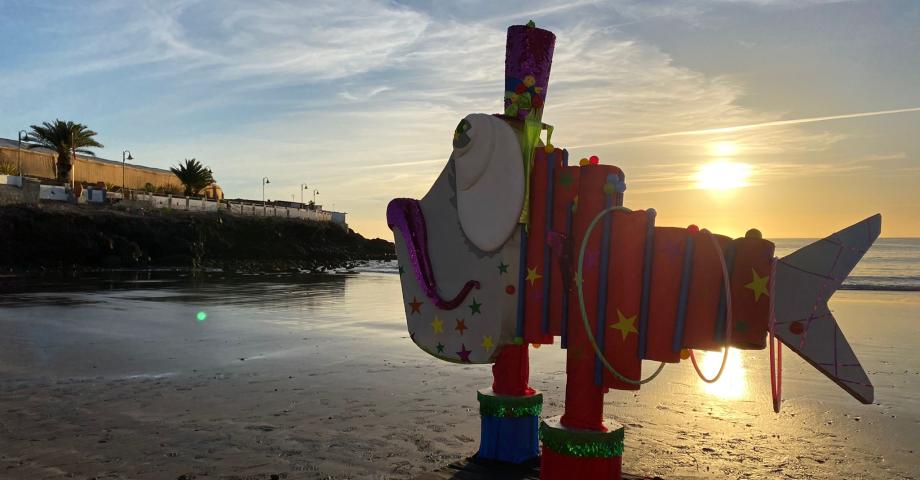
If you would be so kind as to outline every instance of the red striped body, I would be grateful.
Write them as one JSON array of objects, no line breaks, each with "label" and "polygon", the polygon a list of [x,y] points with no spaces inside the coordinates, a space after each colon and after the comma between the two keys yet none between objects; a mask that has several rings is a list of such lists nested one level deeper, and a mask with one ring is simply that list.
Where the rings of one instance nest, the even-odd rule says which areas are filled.
[{"label": "red striped body", "polygon": [[[648,216],[645,210],[631,212],[617,211],[612,214],[608,279],[604,355],[619,373],[629,379],[639,380],[641,376],[641,360],[638,356],[638,333],[645,245]],[[624,382],[604,369],[604,387],[625,390],[638,390],[640,385]]]},{"label": "red striped body", "polygon": [[550,257],[548,238],[551,228],[550,222],[552,213],[548,211],[552,208],[550,194],[552,189],[550,172],[562,167],[563,151],[558,149],[548,154],[542,147],[535,150],[531,181],[530,220],[528,236],[525,271],[529,279],[525,282],[524,342],[536,344],[553,344],[553,336],[549,330],[549,311],[544,308],[549,292],[549,284],[560,282],[548,268]]},{"label": "red striped body", "polygon": [[[717,331],[721,292],[724,288],[723,271],[720,258],[731,239],[725,236],[702,232],[695,235],[695,245],[692,272],[690,279],[685,328],[682,343],[683,348],[718,351],[724,346],[719,340],[722,336]],[[713,245],[712,237],[716,240],[718,247]],[[727,273],[731,279],[731,270]]]},{"label": "red striped body", "polygon": [[680,352],[673,349],[673,338],[677,320],[678,306],[685,246],[689,233],[686,228],[664,227],[655,227],[654,232],[654,244],[651,277],[651,287],[648,320],[648,330],[645,359],[663,362],[676,363],[680,361]]},{"label": "red striped body", "polygon": [[[679,363],[681,348],[718,350],[724,347],[727,296],[723,293],[722,260],[724,256],[729,272],[733,322],[731,346],[748,349],[764,348],[769,307],[768,285],[774,244],[758,238],[735,239],[681,228],[650,226],[649,211],[615,211],[596,223],[586,244],[583,268],[583,292],[589,327],[604,357],[620,374],[631,380],[641,379],[642,359],[672,363]],[[609,205],[622,205],[622,195],[607,183],[624,178],[619,168],[605,165],[565,166],[567,151],[556,149],[548,153],[540,146],[535,153],[531,181],[531,191],[524,285],[520,294],[524,295],[523,342],[534,344],[550,344],[557,335],[563,337],[563,347],[568,349],[566,409],[561,422],[569,428],[602,429],[603,394],[607,389],[638,390],[640,385],[619,379],[600,364],[586,333],[579,305],[575,275],[581,243],[590,222]],[[642,296],[648,296],[646,324],[641,323]],[[639,338],[645,334],[644,357],[640,358]],[[603,264],[605,227],[607,238],[606,269]],[[652,232],[651,243],[646,243],[648,231]],[[647,289],[642,281],[649,275]]]},{"label": "red striped body", "polygon": [[574,220],[574,203],[577,196],[580,179],[581,167],[564,167],[555,172],[554,187],[552,232],[549,240],[551,253],[551,271],[552,281],[550,285],[549,305],[550,319],[550,331],[552,335],[563,336],[562,318],[564,313],[568,314],[567,304],[571,301],[573,289],[575,254],[571,239],[570,225]]},{"label": "red striped body", "polygon": [[741,349],[764,349],[766,345],[766,336],[769,311],[769,279],[775,244],[766,240],[755,238],[738,238],[733,243],[735,248],[731,281],[733,314],[732,346]]}]

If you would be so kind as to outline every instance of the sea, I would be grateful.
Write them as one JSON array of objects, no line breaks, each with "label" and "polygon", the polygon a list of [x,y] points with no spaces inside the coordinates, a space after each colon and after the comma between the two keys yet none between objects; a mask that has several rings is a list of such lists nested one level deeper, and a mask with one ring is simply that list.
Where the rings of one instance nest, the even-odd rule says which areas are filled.
[{"label": "sea", "polygon": [[[895,291],[920,291],[920,238],[880,238],[874,244],[842,285],[841,290]],[[803,238],[773,239],[776,246],[776,256],[781,258],[818,240]],[[373,262],[354,268],[359,272],[390,273],[395,274],[399,272],[396,261],[385,262]]]}]

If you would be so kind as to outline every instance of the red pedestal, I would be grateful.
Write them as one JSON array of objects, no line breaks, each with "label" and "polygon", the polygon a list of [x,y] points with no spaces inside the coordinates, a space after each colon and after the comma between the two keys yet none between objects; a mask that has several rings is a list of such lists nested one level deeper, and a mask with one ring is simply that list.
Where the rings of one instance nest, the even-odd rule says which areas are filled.
[{"label": "red pedestal", "polygon": [[540,436],[542,445],[541,468],[541,480],[577,479],[582,480],[620,480],[622,475],[621,470],[624,436],[624,427],[616,422],[605,422],[605,431],[580,430],[567,427],[560,422],[560,417],[554,417],[543,420],[540,426]]},{"label": "red pedestal", "polygon": [[586,480],[620,480],[622,476],[621,467],[622,457],[598,458],[589,458],[569,456],[557,453],[548,448],[544,447],[542,451],[541,464],[541,480],[571,479]]}]

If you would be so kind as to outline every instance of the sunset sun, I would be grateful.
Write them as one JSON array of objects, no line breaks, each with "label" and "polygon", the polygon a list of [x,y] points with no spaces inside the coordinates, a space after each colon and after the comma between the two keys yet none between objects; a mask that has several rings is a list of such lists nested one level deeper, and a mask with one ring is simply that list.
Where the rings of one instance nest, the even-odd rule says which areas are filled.
[{"label": "sunset sun", "polygon": [[706,190],[722,191],[735,189],[748,186],[752,168],[748,164],[723,160],[718,160],[700,166],[695,176],[697,187]]}]

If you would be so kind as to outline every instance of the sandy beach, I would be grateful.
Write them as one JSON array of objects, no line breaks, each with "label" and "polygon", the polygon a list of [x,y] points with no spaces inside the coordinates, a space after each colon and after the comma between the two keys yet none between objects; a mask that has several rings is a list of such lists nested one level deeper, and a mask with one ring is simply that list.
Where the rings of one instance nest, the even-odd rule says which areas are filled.
[{"label": "sandy beach", "polygon": [[[479,420],[475,392],[492,381],[488,366],[445,365],[416,348],[406,336],[397,275],[362,273],[307,282],[290,277],[192,278],[165,275],[105,281],[98,279],[24,288],[0,299],[0,478],[190,479],[355,478],[405,478],[475,453],[478,445]],[[725,383],[706,390],[686,362],[668,367],[659,379],[636,394],[612,391],[607,397],[607,414],[627,426],[624,471],[678,478],[920,478],[920,355],[916,354],[920,330],[920,293],[841,291],[830,304],[876,387],[876,404],[861,405],[787,350],[783,410],[775,415],[770,404],[767,352],[745,352],[732,357]],[[555,345],[532,350],[532,384],[545,393],[544,416],[559,415],[564,396],[563,352]]]}]

